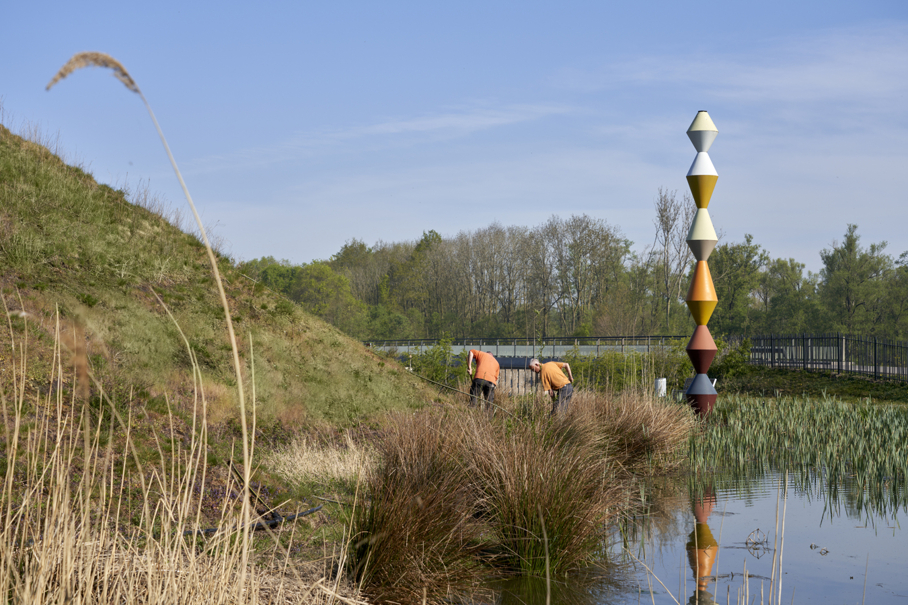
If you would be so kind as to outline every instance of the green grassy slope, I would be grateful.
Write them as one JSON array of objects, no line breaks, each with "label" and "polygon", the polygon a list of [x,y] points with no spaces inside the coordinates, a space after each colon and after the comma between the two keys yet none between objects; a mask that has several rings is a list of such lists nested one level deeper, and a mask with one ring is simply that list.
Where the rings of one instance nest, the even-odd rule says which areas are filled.
[{"label": "green grassy slope", "polygon": [[[12,313],[13,331],[29,331],[29,390],[46,393],[51,384],[49,374],[57,328],[65,359],[68,354],[76,366],[86,358],[91,372],[114,396],[161,407],[165,397],[177,407],[192,405],[193,381],[191,358],[177,328],[155,296],[160,296],[185,334],[198,361],[213,422],[225,422],[237,416],[235,384],[225,323],[205,251],[197,238],[174,227],[156,213],[126,201],[124,193],[99,184],[83,170],[66,164],[42,146],[19,138],[0,125],[0,286],[6,306]],[[417,407],[434,395],[398,365],[376,357],[359,343],[239,274],[227,258],[219,259],[236,326],[248,386],[254,365],[257,411],[262,423],[351,425],[385,410]],[[0,337],[0,360],[12,354],[8,329]],[[66,377],[63,388],[73,389],[73,376]]]}]

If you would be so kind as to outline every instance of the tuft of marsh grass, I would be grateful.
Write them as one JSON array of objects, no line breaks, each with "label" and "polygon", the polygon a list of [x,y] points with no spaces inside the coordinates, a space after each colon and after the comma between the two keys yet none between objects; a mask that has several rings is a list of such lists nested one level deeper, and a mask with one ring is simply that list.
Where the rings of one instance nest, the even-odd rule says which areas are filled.
[{"label": "tuft of marsh grass", "polygon": [[377,467],[364,484],[368,499],[354,510],[351,561],[354,574],[373,600],[418,603],[428,594],[434,600],[471,585],[481,568],[480,560],[486,549],[482,535],[483,526],[476,517],[478,509],[468,469],[463,460],[463,433],[451,425],[460,414],[439,412],[425,412],[412,415],[398,414],[391,418],[382,439],[376,446],[379,457]]},{"label": "tuft of marsh grass", "polygon": [[354,544],[350,559],[365,592],[375,598],[403,603],[420,602],[423,588],[431,598],[438,599],[469,590],[482,574],[561,576],[589,565],[604,556],[603,543],[609,524],[617,520],[629,498],[630,479],[637,473],[648,473],[673,467],[681,459],[678,453],[694,423],[688,408],[626,393],[620,396],[601,394],[575,395],[570,412],[549,418],[546,407],[504,398],[502,411],[493,415],[464,407],[433,409],[394,418],[377,447],[379,462],[363,486],[367,496],[352,519]]}]

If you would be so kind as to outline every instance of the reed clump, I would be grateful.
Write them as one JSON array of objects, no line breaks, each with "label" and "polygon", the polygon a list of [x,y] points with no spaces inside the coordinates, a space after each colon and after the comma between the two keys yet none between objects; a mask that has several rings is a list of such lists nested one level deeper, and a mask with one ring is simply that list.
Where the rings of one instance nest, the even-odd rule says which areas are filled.
[{"label": "reed clump", "polygon": [[[137,448],[136,421],[103,393],[95,400],[80,400],[77,388],[65,396],[62,388],[41,396],[28,395],[25,386],[30,376],[26,326],[21,332],[9,321],[9,355],[3,354],[0,393],[4,425],[0,453],[3,477],[0,493],[0,590],[8,602],[28,604],[61,603],[323,603],[346,597],[336,594],[337,584],[315,576],[289,556],[297,540],[295,524],[277,528],[257,539],[248,530],[248,520],[258,521],[242,503],[242,480],[227,481],[213,511],[206,509],[212,500],[208,487],[213,470],[207,464],[207,407],[205,393],[199,390],[189,432],[180,439],[174,431],[159,440],[153,457]],[[56,379],[79,380],[78,364],[68,359],[63,342],[58,340],[52,373]],[[215,526],[204,538],[197,531]],[[175,422],[172,415],[162,419],[172,427]]]},{"label": "reed clump", "polygon": [[[633,475],[672,468],[694,422],[687,408],[655,401],[644,396],[577,393],[569,411],[550,418],[547,405],[507,400],[493,414],[469,408],[438,408],[392,418],[377,447],[380,462],[363,484],[366,496],[352,518],[354,548],[350,560],[358,580],[369,597],[402,603],[420,602],[425,596],[440,599],[475,588],[477,581],[491,573],[501,575],[562,576],[602,560],[604,535],[626,507]],[[631,427],[640,434],[625,434]]]},{"label": "reed clump", "polygon": [[484,544],[481,540],[483,526],[476,517],[478,509],[464,457],[465,435],[451,426],[459,415],[443,413],[411,414],[391,418],[384,437],[377,447],[380,459],[375,472],[368,476],[365,484],[368,500],[355,510],[353,524],[353,550],[351,558],[354,573],[368,589],[371,597],[377,600],[419,602],[424,587],[433,595],[443,593],[448,585],[463,586],[475,578]]}]

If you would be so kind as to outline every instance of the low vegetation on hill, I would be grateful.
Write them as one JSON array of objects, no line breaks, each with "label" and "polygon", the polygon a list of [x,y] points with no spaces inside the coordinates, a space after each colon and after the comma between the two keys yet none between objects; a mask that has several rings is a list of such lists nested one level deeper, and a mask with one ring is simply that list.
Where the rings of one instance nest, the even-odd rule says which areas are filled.
[{"label": "low vegetation on hill", "polygon": [[[137,195],[144,206],[128,202],[126,192],[101,185],[79,167],[69,166],[43,146],[19,137],[0,125],[0,285],[7,310],[13,313],[14,330],[28,325],[31,361],[28,390],[37,394],[51,389],[50,362],[54,355],[55,333],[76,372],[63,376],[58,386],[69,391],[90,373],[99,383],[90,389],[96,396],[99,388],[144,410],[163,410],[169,404],[178,408],[192,404],[195,359],[214,423],[225,423],[236,418],[236,395],[224,318],[200,239],[171,225],[155,200]],[[386,410],[416,408],[432,396],[414,379],[393,362],[377,358],[361,344],[237,271],[228,257],[218,255],[248,379],[254,367],[257,413],[261,425],[299,426],[316,424],[349,425]],[[0,343],[4,356],[10,354],[8,335]]]}]

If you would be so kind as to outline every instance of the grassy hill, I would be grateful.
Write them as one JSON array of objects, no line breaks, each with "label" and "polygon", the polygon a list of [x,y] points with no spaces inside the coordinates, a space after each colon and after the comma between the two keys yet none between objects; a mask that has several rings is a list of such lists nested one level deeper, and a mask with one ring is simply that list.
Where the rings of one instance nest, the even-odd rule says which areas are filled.
[{"label": "grassy hill", "polygon": [[[168,404],[176,409],[191,407],[195,396],[192,355],[197,361],[213,424],[228,424],[237,417],[236,390],[225,321],[204,248],[197,237],[175,228],[157,211],[128,202],[125,193],[98,183],[82,169],[68,165],[41,145],[27,141],[0,125],[0,287],[11,322],[0,336],[0,362],[19,352],[11,350],[11,334],[28,335],[28,377],[26,390],[36,395],[58,387],[49,374],[57,341],[70,373],[61,380],[68,397],[89,372],[116,401],[147,414],[165,414]],[[239,273],[228,257],[219,258],[238,336],[250,396],[254,370],[256,409],[261,426],[352,425],[387,410],[419,407],[434,395],[394,362],[378,358],[360,344]],[[181,335],[181,329],[189,343],[192,357]]]}]

